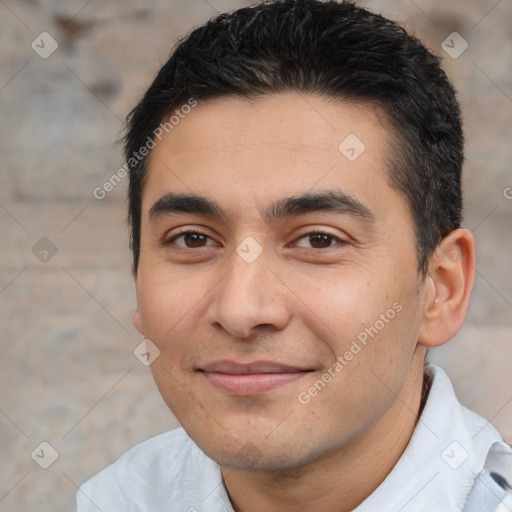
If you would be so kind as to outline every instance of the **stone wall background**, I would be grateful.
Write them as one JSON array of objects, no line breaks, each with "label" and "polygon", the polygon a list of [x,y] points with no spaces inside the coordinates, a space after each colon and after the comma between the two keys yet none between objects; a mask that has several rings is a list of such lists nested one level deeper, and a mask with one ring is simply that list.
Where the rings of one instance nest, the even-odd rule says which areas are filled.
[{"label": "stone wall background", "polygon": [[[124,118],[165,60],[178,37],[218,12],[250,4],[233,0],[154,0],[146,2],[111,0],[4,0],[0,2],[0,311],[2,326],[0,368],[0,511],[42,511],[73,510],[76,486],[138,442],[178,425],[159,397],[149,371],[132,354],[141,340],[131,323],[134,300],[125,219],[125,181],[100,201],[91,194],[122,165],[118,141]],[[466,226],[472,229],[478,242],[478,275],[467,324],[450,344],[431,353],[431,359],[449,371],[462,402],[492,420],[508,441],[512,443],[512,259],[512,188],[512,2],[508,0],[424,0],[361,1],[362,5],[399,20],[444,58],[445,68],[460,93],[467,138],[467,164],[465,170]],[[456,59],[442,50],[443,41],[455,30],[470,46]],[[49,442],[59,456],[47,470],[39,467],[52,461],[52,449],[40,442]],[[461,39],[449,44],[454,55],[463,48]],[[42,32],[48,32],[59,46],[49,57],[52,40]]]}]

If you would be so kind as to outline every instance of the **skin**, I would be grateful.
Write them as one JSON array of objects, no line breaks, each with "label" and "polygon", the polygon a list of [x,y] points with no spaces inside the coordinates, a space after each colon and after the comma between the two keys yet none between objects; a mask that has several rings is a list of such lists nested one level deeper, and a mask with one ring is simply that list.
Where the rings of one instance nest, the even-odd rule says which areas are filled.
[{"label": "skin", "polygon": [[[388,184],[386,168],[391,142],[389,127],[374,106],[290,93],[250,100],[228,97],[200,104],[153,149],[143,195],[140,264],[135,273],[137,306],[134,326],[161,351],[151,367],[159,391],[188,434],[205,453],[220,464],[226,488],[236,511],[352,511],[385,479],[405,449],[415,427],[422,400],[423,368],[427,348],[445,343],[458,331],[465,317],[474,276],[474,242],[470,232],[459,228],[445,238],[432,257],[428,277],[418,271],[413,221],[405,198]],[[263,392],[230,393],[216,387],[202,369],[221,359],[243,364],[258,361],[272,361],[302,369],[295,379]],[[271,220],[264,213],[274,202],[304,193],[341,191],[366,207],[372,219],[348,212],[318,210]],[[297,400],[300,393],[308,391],[347,351],[360,334],[396,304],[402,308],[306,405]],[[150,209],[167,193],[200,195],[217,203],[223,214],[221,219],[202,213],[160,211],[150,216]],[[356,134],[367,147],[355,161],[350,161],[337,148],[349,134]],[[248,237],[255,239],[263,252],[250,264],[236,250]],[[204,235],[178,236],[183,230]],[[319,231],[331,237],[310,236]]]}]

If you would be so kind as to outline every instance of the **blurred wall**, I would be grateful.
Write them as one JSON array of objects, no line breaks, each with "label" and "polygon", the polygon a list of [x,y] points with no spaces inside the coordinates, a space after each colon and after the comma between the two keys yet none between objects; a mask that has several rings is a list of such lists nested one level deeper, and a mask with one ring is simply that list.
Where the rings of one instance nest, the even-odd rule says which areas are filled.
[{"label": "blurred wall", "polygon": [[[222,0],[153,1],[118,0],[4,0],[0,2],[0,312],[2,324],[0,366],[0,511],[41,511],[74,510],[75,487],[139,441],[178,425],[158,394],[148,369],[132,355],[141,338],[132,326],[131,318],[135,303],[125,218],[125,180],[100,200],[92,195],[123,164],[118,143],[123,120],[165,60],[178,37],[220,11],[243,6],[250,2]],[[467,139],[467,162],[465,170],[466,226],[473,230],[478,243],[478,274],[468,320],[459,335],[447,346],[432,352],[429,358],[444,367],[452,377],[461,401],[490,419],[512,443],[512,262],[512,70],[512,3],[508,0],[424,0],[361,1],[368,7],[400,21],[444,58],[444,67],[460,93]]]}]

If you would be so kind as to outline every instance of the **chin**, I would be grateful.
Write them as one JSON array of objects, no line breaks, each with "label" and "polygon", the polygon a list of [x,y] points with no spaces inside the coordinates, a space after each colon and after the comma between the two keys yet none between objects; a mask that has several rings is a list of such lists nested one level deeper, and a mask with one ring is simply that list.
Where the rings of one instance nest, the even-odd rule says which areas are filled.
[{"label": "chin", "polygon": [[210,454],[209,456],[221,466],[233,470],[249,472],[279,472],[292,470],[303,465],[294,461],[289,457],[290,453],[284,453],[279,455],[273,454],[270,457],[263,453],[254,445],[247,443],[237,452],[231,455],[225,454]]},{"label": "chin", "polygon": [[297,472],[302,467],[322,456],[323,450],[305,444],[306,439],[279,439],[277,435],[272,440],[272,435],[266,439],[264,435],[251,436],[251,438],[230,437],[226,435],[222,440],[216,439],[216,442],[212,442],[213,437],[197,439],[193,439],[201,450],[209,457],[223,467],[233,470],[252,472]]}]

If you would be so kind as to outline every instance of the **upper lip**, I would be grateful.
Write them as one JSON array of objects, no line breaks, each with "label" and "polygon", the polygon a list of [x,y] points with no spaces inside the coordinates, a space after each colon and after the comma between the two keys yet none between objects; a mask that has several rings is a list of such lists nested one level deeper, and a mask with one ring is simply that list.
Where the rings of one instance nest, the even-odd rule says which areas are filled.
[{"label": "upper lip", "polygon": [[279,373],[286,373],[310,371],[310,370],[303,368],[271,361],[257,361],[246,363],[238,363],[226,360],[210,362],[199,369],[205,372],[231,374],[237,375],[250,374]]}]

